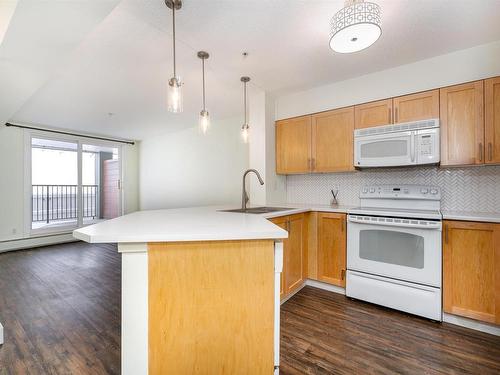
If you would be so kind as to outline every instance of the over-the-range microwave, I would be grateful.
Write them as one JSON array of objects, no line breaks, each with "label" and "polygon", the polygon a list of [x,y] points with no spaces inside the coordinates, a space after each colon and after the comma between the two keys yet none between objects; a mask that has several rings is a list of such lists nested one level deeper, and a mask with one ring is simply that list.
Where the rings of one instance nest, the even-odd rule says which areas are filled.
[{"label": "over-the-range microwave", "polygon": [[426,120],[395,124],[362,129],[358,129],[354,131],[354,166],[358,168],[371,167],[387,167],[432,164],[440,163],[440,134],[439,119]]}]

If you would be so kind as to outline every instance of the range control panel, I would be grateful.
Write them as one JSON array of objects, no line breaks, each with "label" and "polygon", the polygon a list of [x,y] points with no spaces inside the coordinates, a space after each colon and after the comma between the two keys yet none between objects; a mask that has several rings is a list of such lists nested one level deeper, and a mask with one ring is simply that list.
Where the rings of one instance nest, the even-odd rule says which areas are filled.
[{"label": "range control panel", "polygon": [[360,198],[363,199],[406,199],[429,200],[441,200],[441,192],[440,188],[436,186],[418,185],[369,185],[361,187]]}]

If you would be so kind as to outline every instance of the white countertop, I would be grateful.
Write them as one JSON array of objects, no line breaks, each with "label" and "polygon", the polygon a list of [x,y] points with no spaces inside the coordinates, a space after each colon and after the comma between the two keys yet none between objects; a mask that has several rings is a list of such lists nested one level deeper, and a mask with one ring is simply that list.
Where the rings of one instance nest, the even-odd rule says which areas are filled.
[{"label": "white countertop", "polygon": [[443,219],[448,220],[457,220],[470,221],[485,222],[500,223],[500,213],[471,212],[457,211],[446,211],[446,210],[442,212]]},{"label": "white countertop", "polygon": [[262,215],[220,212],[218,207],[197,207],[191,208],[140,211],[79,229],[72,232],[75,238],[92,243],[122,243],[197,241],[235,240],[264,239],[280,239],[288,237],[288,233],[284,230],[267,220]]},{"label": "white countertop", "polygon": [[285,204],[278,207],[290,207],[288,210],[262,214],[250,214],[223,212],[218,210],[237,207],[202,207],[156,210],[142,211],[137,212],[75,230],[72,235],[78,239],[91,243],[127,243],[158,242],[226,240],[271,239],[288,238],[288,233],[268,220],[270,218],[312,211],[333,212],[346,213],[350,206],[333,207],[326,205]]}]

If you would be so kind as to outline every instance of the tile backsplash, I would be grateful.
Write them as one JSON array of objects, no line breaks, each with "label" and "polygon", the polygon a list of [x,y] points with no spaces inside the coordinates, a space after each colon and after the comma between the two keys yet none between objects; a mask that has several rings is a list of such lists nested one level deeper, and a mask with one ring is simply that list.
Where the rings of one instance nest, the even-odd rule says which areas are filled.
[{"label": "tile backsplash", "polygon": [[331,196],[330,189],[339,188],[338,200],[340,205],[359,205],[359,191],[362,186],[374,184],[411,184],[440,186],[442,192],[441,209],[446,210],[461,211],[500,212],[500,166],[481,166],[479,167],[457,168],[444,169],[435,167],[422,167],[387,169],[373,169],[346,173],[299,175],[293,175],[287,176],[287,203],[296,203],[329,204]]}]

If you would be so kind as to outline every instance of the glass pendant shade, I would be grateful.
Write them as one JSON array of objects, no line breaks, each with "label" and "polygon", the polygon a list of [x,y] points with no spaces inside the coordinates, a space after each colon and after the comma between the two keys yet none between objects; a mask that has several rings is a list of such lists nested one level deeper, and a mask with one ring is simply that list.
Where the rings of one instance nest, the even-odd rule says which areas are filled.
[{"label": "glass pendant shade", "polygon": [[248,124],[244,124],[242,127],[242,129],[241,133],[242,139],[244,143],[248,143],[249,139],[249,126]]},{"label": "glass pendant shade", "polygon": [[199,125],[200,131],[204,134],[206,134],[208,132],[210,125],[210,119],[209,112],[205,110],[203,110],[200,112],[199,121]]},{"label": "glass pendant shade", "polygon": [[169,80],[168,86],[167,103],[167,107],[168,111],[175,113],[179,113],[183,111],[183,106],[182,83],[178,77],[174,77]]},{"label": "glass pendant shade", "polygon": [[345,7],[335,14],[331,21],[330,48],[336,52],[343,53],[350,53],[360,51],[370,46],[378,40],[381,34],[381,10],[379,5],[361,0],[349,0],[345,2]]}]

